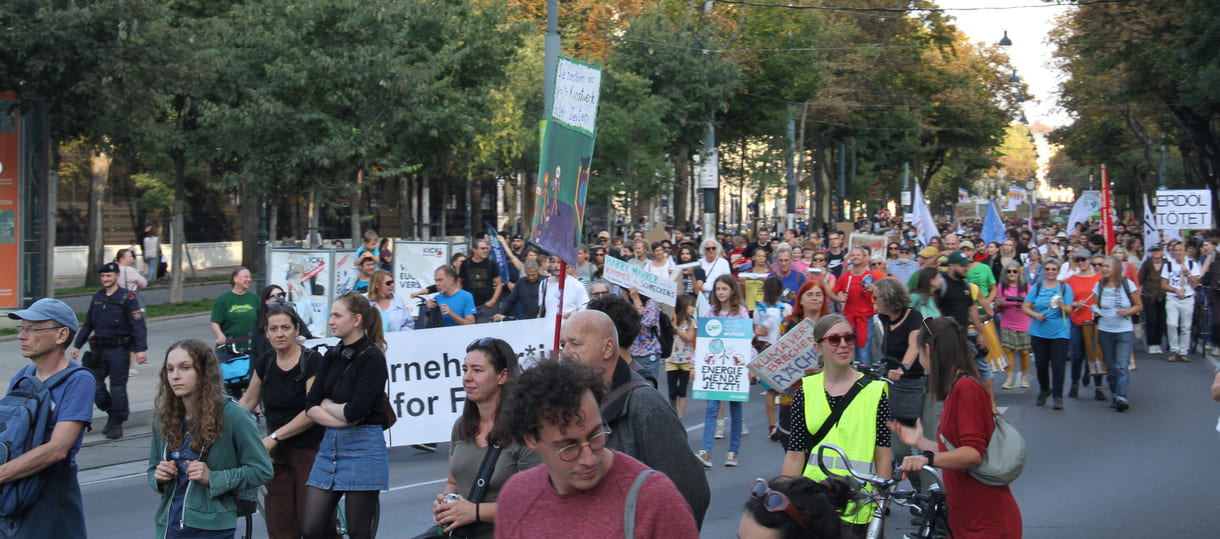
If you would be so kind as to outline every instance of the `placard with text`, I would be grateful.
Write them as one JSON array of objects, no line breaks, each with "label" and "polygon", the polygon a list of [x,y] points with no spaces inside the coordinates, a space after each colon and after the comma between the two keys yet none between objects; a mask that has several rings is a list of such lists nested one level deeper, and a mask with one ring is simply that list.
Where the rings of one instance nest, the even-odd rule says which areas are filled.
[{"label": "placard with text", "polygon": [[749,396],[749,380],[747,366],[752,356],[753,320],[748,318],[699,318],[695,351],[691,359],[692,369],[695,373],[692,385],[692,399],[746,402]]}]

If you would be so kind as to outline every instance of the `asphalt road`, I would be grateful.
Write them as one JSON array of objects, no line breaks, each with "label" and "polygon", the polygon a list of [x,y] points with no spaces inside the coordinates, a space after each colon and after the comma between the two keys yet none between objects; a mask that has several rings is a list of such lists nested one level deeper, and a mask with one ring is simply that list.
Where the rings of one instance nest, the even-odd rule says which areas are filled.
[{"label": "asphalt road", "polygon": [[[1025,537],[1048,538],[1115,537],[1214,537],[1220,503],[1216,496],[1217,415],[1220,407],[1207,393],[1215,367],[1199,358],[1188,364],[1164,362],[1164,356],[1155,359],[1139,354],[1140,369],[1132,374],[1131,410],[1121,415],[1091,398],[1067,399],[1066,410],[1056,411],[1033,404],[1036,389],[1001,391],[998,400],[1008,420],[1021,430],[1029,446],[1029,460],[1023,476],[1012,487],[1023,514]],[[152,516],[159,498],[146,484],[143,459],[147,459],[147,437],[94,445],[82,451],[82,480],[90,537],[148,537],[153,529]],[[734,538],[748,488],[755,478],[777,475],[783,455],[778,445],[765,439],[766,423],[760,396],[754,395],[745,413],[750,433],[743,441],[739,468],[722,467],[727,440],[717,440],[714,453],[715,467],[707,471],[713,497],[702,533],[705,538]],[[430,503],[446,477],[445,444],[434,454],[410,448],[391,449],[391,490],[382,494],[381,537],[412,537],[430,525]],[[702,431],[702,402],[694,401],[688,409],[686,423],[693,448],[698,446]],[[891,537],[899,537],[910,517],[898,510],[887,525]],[[180,334],[205,331],[189,319]],[[262,521],[257,520],[255,537],[265,537]],[[95,467],[125,461],[136,462]]]}]

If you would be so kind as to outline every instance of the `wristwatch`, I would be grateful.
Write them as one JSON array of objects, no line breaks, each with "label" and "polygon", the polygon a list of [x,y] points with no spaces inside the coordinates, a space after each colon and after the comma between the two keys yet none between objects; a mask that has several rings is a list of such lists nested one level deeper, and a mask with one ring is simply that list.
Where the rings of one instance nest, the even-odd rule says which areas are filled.
[{"label": "wristwatch", "polygon": [[935,467],[934,464],[934,452],[926,450],[921,453],[924,457],[926,457],[928,461],[927,465],[931,467]]},{"label": "wristwatch", "polygon": [[279,441],[278,434],[277,432],[273,432],[270,434],[270,438],[278,442]]}]

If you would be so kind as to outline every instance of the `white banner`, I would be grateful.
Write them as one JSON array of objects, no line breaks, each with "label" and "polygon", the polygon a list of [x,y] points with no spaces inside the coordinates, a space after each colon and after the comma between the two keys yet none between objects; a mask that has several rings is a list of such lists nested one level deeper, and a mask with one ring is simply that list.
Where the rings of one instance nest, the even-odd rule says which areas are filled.
[{"label": "white banner", "polygon": [[552,117],[557,120],[573,128],[581,130],[591,135],[595,133],[597,107],[599,99],[601,77],[602,73],[599,69],[564,58],[558,58],[552,105]]},{"label": "white banner", "polygon": [[868,250],[870,258],[877,255],[884,256],[886,255],[887,236],[866,234],[856,232],[852,232],[849,237],[847,248],[850,249],[857,247],[862,247]]},{"label": "white banner", "polygon": [[710,154],[704,154],[705,161],[700,163],[699,178],[699,189],[717,189],[719,185],[719,178],[718,149],[716,149]]},{"label": "white banner", "polygon": [[777,342],[769,347],[748,364],[748,370],[771,387],[784,392],[802,379],[806,369],[817,365],[817,358],[814,348],[813,331],[815,324],[807,318],[791,329]]},{"label": "white banner", "polygon": [[288,250],[272,249],[269,257],[270,269],[268,273],[269,283],[281,287],[287,294],[287,301],[293,303],[298,314],[313,336],[322,337],[328,335],[327,319],[329,314],[330,296],[328,289],[333,281],[331,262],[332,250]]},{"label": "white banner", "polygon": [[1067,225],[1066,230],[1070,234],[1075,228],[1076,223],[1088,221],[1093,215],[1099,213],[1101,206],[1101,199],[1099,191],[1084,191],[1075,203],[1070,214]]},{"label": "white banner", "polygon": [[1158,190],[1156,194],[1156,204],[1155,213],[1157,229],[1165,230],[1194,230],[1211,229],[1213,221],[1211,192],[1205,190]]},{"label": "white banner", "polygon": [[414,317],[418,315],[416,303],[407,299],[411,294],[435,284],[434,275],[436,269],[448,263],[450,248],[449,242],[421,242],[397,241],[394,247],[394,270],[396,293],[407,303],[410,314]]},{"label": "white banner", "polygon": [[386,354],[389,377],[387,394],[391,406],[400,419],[386,434],[387,444],[394,447],[449,441],[454,423],[461,414],[465,401],[462,379],[462,366],[468,344],[477,339],[488,337],[503,339],[510,344],[517,355],[522,368],[528,368],[551,354],[554,335],[554,319],[531,319],[517,321],[388,333]]},{"label": "white banner", "polygon": [[336,297],[354,288],[359,278],[360,272],[359,267],[355,265],[355,250],[336,250],[333,258],[334,264],[333,281],[332,286]]},{"label": "white banner", "polygon": [[655,300],[659,303],[672,306],[676,305],[677,289],[677,283],[669,278],[662,278],[630,264],[612,257],[606,257],[603,276],[607,281],[625,288],[636,287],[643,294]]}]

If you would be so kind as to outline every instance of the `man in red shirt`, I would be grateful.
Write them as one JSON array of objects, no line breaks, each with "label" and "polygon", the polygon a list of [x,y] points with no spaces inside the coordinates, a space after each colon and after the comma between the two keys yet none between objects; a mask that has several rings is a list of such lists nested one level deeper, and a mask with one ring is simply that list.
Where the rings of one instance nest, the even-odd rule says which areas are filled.
[{"label": "man in red shirt", "polygon": [[[603,423],[599,407],[607,388],[598,370],[574,361],[553,362],[545,361],[524,372],[506,402],[505,414],[508,431],[524,440],[527,446],[539,455],[544,464],[513,475],[499,492],[495,512],[495,535],[499,538],[571,537],[577,529],[579,535],[591,537],[699,538],[692,511],[669,478],[627,455],[604,447],[610,431]],[[635,509],[634,518],[625,519],[625,506]],[[630,533],[624,528],[627,520],[634,522],[635,529]],[[626,503],[632,496],[635,504]]]},{"label": "man in red shirt", "polygon": [[868,344],[872,325],[870,320],[874,313],[873,296],[871,290],[875,278],[869,270],[869,252],[863,247],[853,247],[848,256],[849,266],[836,281],[834,286],[835,300],[843,303],[843,314],[851,325],[856,336],[857,343],[854,360],[866,366],[871,365],[871,357]]}]

